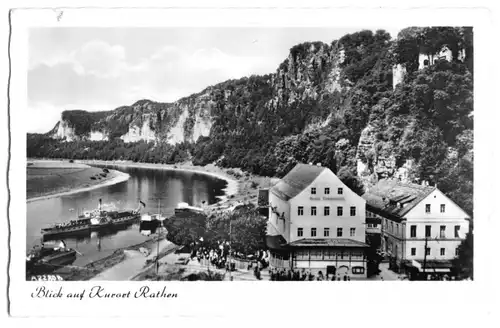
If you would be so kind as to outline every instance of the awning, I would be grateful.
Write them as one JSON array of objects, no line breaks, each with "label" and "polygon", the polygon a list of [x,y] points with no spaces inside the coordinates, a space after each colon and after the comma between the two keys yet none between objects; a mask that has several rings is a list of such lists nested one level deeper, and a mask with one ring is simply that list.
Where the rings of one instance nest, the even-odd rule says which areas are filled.
[{"label": "awning", "polygon": [[369,245],[365,243],[356,240],[344,238],[305,238],[291,242],[288,246],[293,247],[358,247],[362,248],[369,247]]},{"label": "awning", "polygon": [[422,260],[410,260],[412,261],[406,264],[408,264],[414,267],[420,271],[421,272],[431,273],[446,272],[450,272],[452,268],[452,264],[450,260],[427,260],[425,264],[425,272],[424,269],[424,261]]},{"label": "awning", "polygon": [[287,242],[286,241],[282,235],[276,235],[270,236],[272,235],[266,235],[266,245],[269,249],[279,251],[283,250],[287,250],[286,246],[285,246]]}]

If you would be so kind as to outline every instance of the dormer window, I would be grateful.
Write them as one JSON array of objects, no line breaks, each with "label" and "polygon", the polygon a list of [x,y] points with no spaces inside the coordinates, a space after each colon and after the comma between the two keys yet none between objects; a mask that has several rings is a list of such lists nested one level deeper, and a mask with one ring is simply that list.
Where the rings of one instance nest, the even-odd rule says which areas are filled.
[{"label": "dormer window", "polygon": [[312,187],[314,188],[311,188],[311,194],[314,195],[316,194],[316,188]]}]

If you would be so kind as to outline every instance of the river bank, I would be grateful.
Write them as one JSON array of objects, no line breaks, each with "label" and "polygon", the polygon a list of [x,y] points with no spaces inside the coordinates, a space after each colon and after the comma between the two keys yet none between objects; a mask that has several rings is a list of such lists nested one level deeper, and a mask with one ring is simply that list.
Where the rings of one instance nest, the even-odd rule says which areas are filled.
[{"label": "river bank", "polygon": [[105,173],[103,170],[80,163],[76,163],[65,161],[28,160],[27,173],[27,203],[87,191],[122,182],[127,180],[131,177],[126,173],[115,170],[109,170]]},{"label": "river bank", "polygon": [[[138,274],[145,265],[156,259],[156,247],[159,240],[164,240],[165,235],[152,237],[143,242],[125,247],[117,249],[111,254],[101,259],[92,262],[82,267],[74,266],[65,266],[53,272],[53,274],[61,276],[66,281],[77,281],[100,280],[113,280],[113,278],[121,280],[119,276],[124,276],[129,277],[133,275]],[[115,272],[120,266],[127,265],[131,260],[135,262],[129,267],[120,269],[129,269],[127,270],[118,270],[122,272]],[[139,261],[135,261],[131,258],[136,258],[139,252],[141,258]],[[159,253],[161,257],[164,250],[162,246]],[[142,254],[141,252],[147,252],[147,255]]]},{"label": "river bank", "polygon": [[[257,203],[258,195],[258,189],[271,186],[276,179],[265,177],[256,176],[238,169],[224,169],[211,164],[204,166],[196,166],[189,162],[180,164],[170,165],[116,161],[76,161],[75,165],[80,165],[84,167],[101,166],[92,168],[102,172],[106,165],[110,172],[115,171],[110,168],[119,170],[127,167],[190,172],[207,175],[226,181],[227,185],[224,190],[225,195],[214,203],[206,207],[207,214],[226,210],[243,203]],[[155,255],[151,255],[156,251],[157,238],[147,238],[149,239],[136,245],[120,247],[115,249],[104,258],[94,260],[90,263],[82,263],[82,266],[71,266],[57,270],[56,274],[60,274],[65,280],[88,280],[92,279],[99,280],[127,280],[143,270],[150,272],[152,261]],[[169,252],[174,245],[170,243],[160,242],[160,258],[164,257],[165,252]],[[150,255],[144,255],[140,248],[147,249]],[[44,197],[56,197],[63,194],[60,193]],[[82,189],[70,191],[76,193]],[[93,186],[97,188],[105,184]],[[128,189],[128,193],[133,192]]]},{"label": "river bank", "polygon": [[189,162],[174,164],[163,164],[147,163],[127,161],[113,161],[91,160],[79,160],[76,162],[91,165],[117,166],[165,170],[184,171],[208,175],[218,179],[227,181],[227,186],[224,190],[226,196],[221,196],[219,202],[208,206],[213,210],[223,210],[240,203],[257,203],[258,193],[258,188],[269,188],[280,179],[254,175],[236,168],[221,168],[212,163],[204,166],[196,166]]}]

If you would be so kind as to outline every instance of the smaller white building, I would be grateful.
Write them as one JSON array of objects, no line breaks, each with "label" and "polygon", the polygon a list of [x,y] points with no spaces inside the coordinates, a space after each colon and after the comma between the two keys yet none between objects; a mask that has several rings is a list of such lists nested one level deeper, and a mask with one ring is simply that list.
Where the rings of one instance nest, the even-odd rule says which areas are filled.
[{"label": "smaller white building", "polygon": [[438,189],[433,186],[402,183],[396,180],[380,180],[377,185],[369,189],[363,196],[367,203],[367,211],[372,216],[381,218],[381,250],[390,257],[392,265],[401,270],[410,271],[414,270],[424,274],[431,274],[452,273],[451,261],[458,255],[458,248],[469,232],[469,224],[470,216]]}]

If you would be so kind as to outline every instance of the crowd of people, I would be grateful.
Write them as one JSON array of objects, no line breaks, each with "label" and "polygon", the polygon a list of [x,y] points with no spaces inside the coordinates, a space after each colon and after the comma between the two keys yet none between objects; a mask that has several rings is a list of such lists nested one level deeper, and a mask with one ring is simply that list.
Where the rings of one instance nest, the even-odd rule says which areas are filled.
[{"label": "crowd of people", "polygon": [[262,250],[257,251],[255,255],[247,255],[236,252],[232,252],[230,257],[229,254],[230,251],[228,242],[223,241],[218,243],[216,247],[211,247],[201,246],[191,249],[191,260],[196,259],[200,262],[204,260],[209,261],[209,263],[219,269],[224,269],[233,271],[236,270],[236,261],[238,260],[245,264],[240,265],[247,265],[247,270],[251,270],[253,269],[256,276],[260,276],[260,271],[268,267],[269,265],[269,252]]},{"label": "crowd of people", "polygon": [[303,268],[300,270],[287,269],[283,268],[282,269],[274,268],[269,271],[270,275],[271,281],[350,281],[350,276],[346,274],[343,275],[337,274],[338,275],[326,273],[325,276],[322,271],[319,271],[317,275],[311,274],[313,272],[307,271]]},{"label": "crowd of people", "polygon": [[191,259],[195,258],[199,261],[206,260],[208,261],[217,268],[220,269],[224,268],[229,265],[228,260],[229,248],[227,244],[219,242],[219,246],[215,248],[205,247],[200,247],[197,249],[193,249],[191,253]]}]

